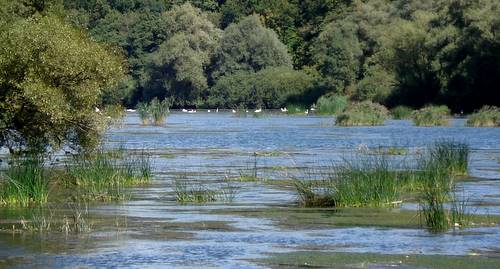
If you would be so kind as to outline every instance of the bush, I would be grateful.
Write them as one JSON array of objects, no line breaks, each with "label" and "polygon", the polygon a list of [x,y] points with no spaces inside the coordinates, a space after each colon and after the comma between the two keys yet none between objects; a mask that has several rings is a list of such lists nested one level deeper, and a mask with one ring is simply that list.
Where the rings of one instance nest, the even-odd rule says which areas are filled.
[{"label": "bush", "polygon": [[346,96],[336,95],[330,94],[332,95],[327,95],[321,96],[317,101],[318,114],[329,115],[336,115],[344,110],[348,104],[348,97]]},{"label": "bush", "polygon": [[389,113],[387,109],[383,106],[379,104],[368,101],[358,103],[354,103],[350,106],[342,113],[338,115],[336,121],[336,125],[343,126],[367,126],[382,125],[387,118]]},{"label": "bush", "polygon": [[470,115],[466,123],[467,126],[476,127],[500,127],[500,108],[493,106],[483,106],[480,110]]},{"label": "bush", "polygon": [[408,107],[404,106],[397,106],[392,109],[391,110],[391,114],[393,118],[393,119],[400,120],[406,119],[410,119],[412,115],[412,109]]},{"label": "bush", "polygon": [[427,106],[418,110],[417,110],[412,113],[412,117],[413,121],[416,126],[440,126],[448,124],[448,118],[450,111],[447,106],[441,105],[443,106]]}]

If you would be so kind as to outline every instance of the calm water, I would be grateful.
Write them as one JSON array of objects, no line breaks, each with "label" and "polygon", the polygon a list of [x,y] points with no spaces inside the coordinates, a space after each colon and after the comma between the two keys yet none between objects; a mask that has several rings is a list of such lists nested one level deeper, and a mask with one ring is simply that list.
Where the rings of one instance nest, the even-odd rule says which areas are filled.
[{"label": "calm water", "polygon": [[[64,236],[60,235],[0,235],[0,267],[62,267],[197,268],[262,268],[249,260],[266,254],[316,248],[334,251],[464,255],[472,252],[493,251],[500,247],[500,228],[477,228],[437,235],[433,235],[421,229],[391,229],[354,227],[321,229],[284,228],[268,218],[219,213],[233,209],[248,210],[271,207],[294,207],[296,199],[293,190],[256,183],[239,183],[235,202],[231,204],[211,204],[203,206],[179,205],[173,200],[172,180],[181,175],[192,180],[217,184],[225,176],[235,175],[257,165],[259,176],[274,179],[285,179],[301,173],[292,166],[316,170],[354,154],[361,145],[371,148],[395,146],[410,148],[410,152],[417,152],[437,139],[450,138],[468,142],[472,149],[470,173],[476,180],[459,185],[474,204],[475,213],[500,215],[500,128],[464,128],[464,120],[453,120],[451,127],[415,128],[407,121],[387,121],[385,126],[341,128],[333,126],[333,119],[326,117],[287,117],[278,115],[261,118],[238,118],[228,113],[201,113],[193,114],[175,113],[168,118],[168,127],[142,127],[136,114],[129,114],[121,127],[111,129],[106,138],[106,148],[146,149],[153,154],[155,178],[151,186],[132,189],[133,198],[126,203],[95,206],[89,209],[93,215],[111,220],[105,224],[97,225],[90,234]],[[405,203],[404,208],[414,209],[415,205]],[[256,151],[260,157],[253,157]]]}]

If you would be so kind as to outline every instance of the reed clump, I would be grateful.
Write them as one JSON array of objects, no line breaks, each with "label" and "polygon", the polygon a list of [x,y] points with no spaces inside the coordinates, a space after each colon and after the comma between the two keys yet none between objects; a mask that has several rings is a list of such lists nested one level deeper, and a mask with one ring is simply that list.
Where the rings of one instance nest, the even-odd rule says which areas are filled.
[{"label": "reed clump", "polygon": [[347,96],[345,96],[332,94],[330,95],[326,95],[322,96],[318,99],[316,104],[318,111],[319,114],[324,115],[336,115],[340,113],[348,106],[349,102],[349,100]]},{"label": "reed clump", "polygon": [[233,202],[236,196],[237,192],[237,188],[231,184],[231,182],[226,180],[222,183],[216,184],[210,186],[196,182],[192,182],[185,179],[175,179],[173,187],[176,201],[181,204],[203,204],[213,202]]},{"label": "reed clump", "polygon": [[166,117],[169,115],[170,111],[171,101],[167,99],[160,101],[155,97],[150,103],[146,103],[142,102],[138,104],[136,108],[142,123],[144,125],[152,124],[156,126],[160,126],[165,124]]},{"label": "reed clump", "polygon": [[441,126],[448,125],[450,112],[449,108],[443,105],[441,106],[427,106],[418,110],[414,111],[412,114],[412,120],[416,126]]},{"label": "reed clump", "polygon": [[43,157],[39,156],[27,156],[25,157],[15,158],[11,160],[11,163],[5,172],[0,175],[0,205],[7,206],[18,206],[25,207],[33,205],[42,205],[47,203],[49,194],[48,181],[48,177],[46,176]]},{"label": "reed clump", "polygon": [[354,103],[351,105],[343,112],[337,116],[336,121],[336,125],[343,126],[369,126],[382,125],[388,117],[389,113],[387,109],[383,106],[379,104],[368,101],[364,101],[359,103]]},{"label": "reed clump", "polygon": [[393,119],[400,120],[410,119],[412,115],[413,110],[409,107],[405,106],[397,106],[393,108],[390,110]]},{"label": "reed clump", "polygon": [[90,154],[81,154],[74,156],[72,160],[66,164],[66,175],[65,182],[67,186],[75,187],[78,194],[78,197],[86,201],[108,201],[123,200],[125,197],[124,188],[130,186],[147,183],[151,180],[152,171],[150,157],[146,153],[133,154],[120,158],[114,158],[105,152],[100,150]]},{"label": "reed clump", "polygon": [[480,110],[470,115],[467,120],[466,125],[472,127],[500,127],[500,108],[493,106],[483,106]]},{"label": "reed clump", "polygon": [[443,139],[435,142],[429,147],[428,152],[428,162],[433,163],[441,169],[445,169],[450,172],[454,176],[463,176],[468,174],[468,163],[470,151],[470,146],[466,143],[447,139]]}]

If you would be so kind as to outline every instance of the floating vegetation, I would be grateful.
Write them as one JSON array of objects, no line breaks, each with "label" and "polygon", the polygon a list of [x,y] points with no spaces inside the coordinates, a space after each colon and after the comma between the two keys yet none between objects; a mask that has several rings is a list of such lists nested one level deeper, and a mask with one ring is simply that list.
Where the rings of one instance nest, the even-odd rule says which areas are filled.
[{"label": "floating vegetation", "polygon": [[416,126],[439,126],[448,125],[449,121],[449,117],[450,111],[448,107],[443,105],[441,106],[427,106],[418,110],[414,111],[412,114],[412,120]]},{"label": "floating vegetation", "polygon": [[483,106],[480,110],[470,115],[467,120],[466,124],[467,126],[476,127],[500,127],[500,108],[493,106]]},{"label": "floating vegetation", "polygon": [[368,101],[358,103],[354,103],[347,108],[346,110],[337,116],[336,121],[336,125],[341,126],[369,126],[382,125],[387,118],[389,113],[387,109],[383,106],[379,104]]},{"label": "floating vegetation", "polygon": [[413,110],[410,108],[406,106],[397,106],[393,108],[390,111],[393,118],[393,119],[400,120],[410,119],[412,115]]},{"label": "floating vegetation", "polygon": [[24,207],[32,205],[39,205],[46,204],[48,200],[48,180],[45,173],[43,157],[39,156],[29,156],[21,158],[14,158],[5,173],[0,174],[0,205],[9,206],[20,206]]}]

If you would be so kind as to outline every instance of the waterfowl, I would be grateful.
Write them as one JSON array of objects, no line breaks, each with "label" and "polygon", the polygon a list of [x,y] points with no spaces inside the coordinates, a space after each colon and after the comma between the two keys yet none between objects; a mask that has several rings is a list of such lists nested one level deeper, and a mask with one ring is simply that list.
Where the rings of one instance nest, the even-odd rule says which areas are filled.
[{"label": "waterfowl", "polygon": [[184,109],[181,109],[183,110],[181,111],[185,113],[189,111],[185,109]]},{"label": "waterfowl", "polygon": [[232,113],[236,113],[236,110],[234,109],[232,109]]},{"label": "waterfowl", "polygon": [[262,109],[260,108],[258,109],[253,112],[258,113],[262,112]]}]

